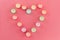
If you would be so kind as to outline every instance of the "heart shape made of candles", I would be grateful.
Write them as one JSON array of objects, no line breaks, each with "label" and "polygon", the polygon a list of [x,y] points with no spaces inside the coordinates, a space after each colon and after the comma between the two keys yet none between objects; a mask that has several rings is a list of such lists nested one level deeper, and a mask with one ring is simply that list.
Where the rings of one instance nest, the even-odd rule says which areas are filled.
[{"label": "heart shape made of candles", "polygon": [[[38,6],[34,5],[33,5],[29,8],[26,6],[22,5],[18,3],[16,4],[16,8],[12,8],[10,11],[12,15],[13,13],[12,19],[17,21],[17,19],[21,20],[16,23],[19,28],[21,28],[21,32],[25,33],[27,37],[30,37],[31,36],[31,32],[34,33],[38,30],[37,29],[36,27],[40,27],[41,25],[40,21],[41,22],[42,22],[46,19],[45,18],[43,15],[45,15],[47,13],[46,9],[42,9],[43,7],[43,5],[41,4],[36,5]],[[26,27],[31,28],[30,31],[27,31],[27,28],[24,26],[28,26]],[[21,9],[20,14],[18,11]],[[23,13],[22,14],[22,12],[23,12]],[[17,14],[17,15],[16,16],[16,14]],[[35,26],[35,27],[34,28],[34,26]]]}]

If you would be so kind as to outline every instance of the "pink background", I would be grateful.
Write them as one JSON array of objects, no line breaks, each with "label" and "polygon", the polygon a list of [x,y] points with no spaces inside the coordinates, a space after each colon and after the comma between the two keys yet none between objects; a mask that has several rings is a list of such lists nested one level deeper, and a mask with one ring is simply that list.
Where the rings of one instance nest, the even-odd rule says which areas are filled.
[{"label": "pink background", "polygon": [[[60,0],[14,0],[12,1],[12,0],[0,0],[0,40],[60,40]],[[9,11],[10,11],[11,8],[14,7],[15,4],[16,3],[18,2],[19,3],[23,4],[23,5],[27,5],[27,6],[32,5],[34,3],[34,4],[38,4],[40,1],[44,6],[45,9],[47,9],[48,12],[48,14],[44,16],[46,17],[46,21],[42,23],[42,25],[41,28],[37,29],[38,30],[37,33],[33,33],[32,36],[30,38],[26,38],[23,32],[23,33],[19,31],[19,28],[15,25],[16,21],[11,20],[11,17],[12,16]],[[23,20],[24,24],[26,23],[27,24],[27,22],[29,22],[30,21],[30,24],[32,24],[31,22],[33,22],[29,20],[29,18],[27,16],[25,17],[26,19],[22,19]],[[22,16],[23,12],[21,12],[22,14],[17,16]],[[25,26],[30,26],[30,25],[25,25]],[[30,18],[33,18],[33,17],[30,17]],[[29,21],[26,21],[28,19]],[[23,16],[24,17],[25,15]],[[19,21],[19,20],[16,20]],[[12,5],[13,5],[13,6]],[[20,13],[20,12],[19,13]],[[36,14],[35,14],[36,15]],[[34,21],[34,20],[33,20]],[[30,27],[29,27],[30,28]]]}]

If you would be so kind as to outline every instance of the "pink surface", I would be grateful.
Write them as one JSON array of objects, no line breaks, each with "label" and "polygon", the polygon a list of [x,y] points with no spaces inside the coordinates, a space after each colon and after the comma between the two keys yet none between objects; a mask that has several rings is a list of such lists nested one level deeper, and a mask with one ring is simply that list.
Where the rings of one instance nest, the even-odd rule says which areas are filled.
[{"label": "pink surface", "polygon": [[[34,0],[32,1],[32,0],[14,0],[12,1],[12,0],[0,0],[0,40],[60,40],[60,12],[59,11],[60,11],[60,5],[59,4],[60,4],[60,0],[42,0],[40,1],[40,0]],[[38,30],[37,33],[33,33],[32,36],[30,38],[27,38],[25,37],[24,33],[22,33],[19,31],[19,28],[15,25],[16,24],[16,21],[11,20],[11,17],[12,16],[9,11],[10,11],[11,8],[14,7],[15,3],[19,2],[20,3],[24,5],[27,5],[28,6],[32,5],[34,3],[34,4],[38,4],[40,2],[44,4],[44,8],[47,9],[48,12],[48,14],[44,16],[46,17],[46,21],[45,22],[42,22],[42,25],[41,28],[37,29]],[[31,17],[30,16],[27,17],[24,13],[23,11],[20,10],[17,15],[22,18],[21,21],[23,21],[23,22],[25,26],[29,26],[27,28],[30,28],[30,25],[26,25],[29,22],[29,24],[31,24],[33,27],[34,25],[32,25],[33,24],[32,22],[34,21],[35,22],[35,20],[34,20],[36,18],[34,17],[34,19],[33,19],[32,14]],[[37,12],[35,12],[35,14],[33,14],[35,16]],[[20,14],[19,16],[18,14]],[[22,15],[23,13],[24,15]],[[25,18],[23,19],[23,17]],[[26,20],[28,20],[27,22]],[[23,17],[20,16],[23,16]],[[16,20],[19,21],[19,20]],[[32,18],[30,19],[30,18]],[[13,5],[13,6],[12,5]],[[21,12],[20,12],[21,11]],[[38,14],[37,14],[38,15]],[[26,16],[26,17],[25,17]],[[32,20],[33,20],[33,21]],[[30,21],[30,22],[29,21]]]}]

